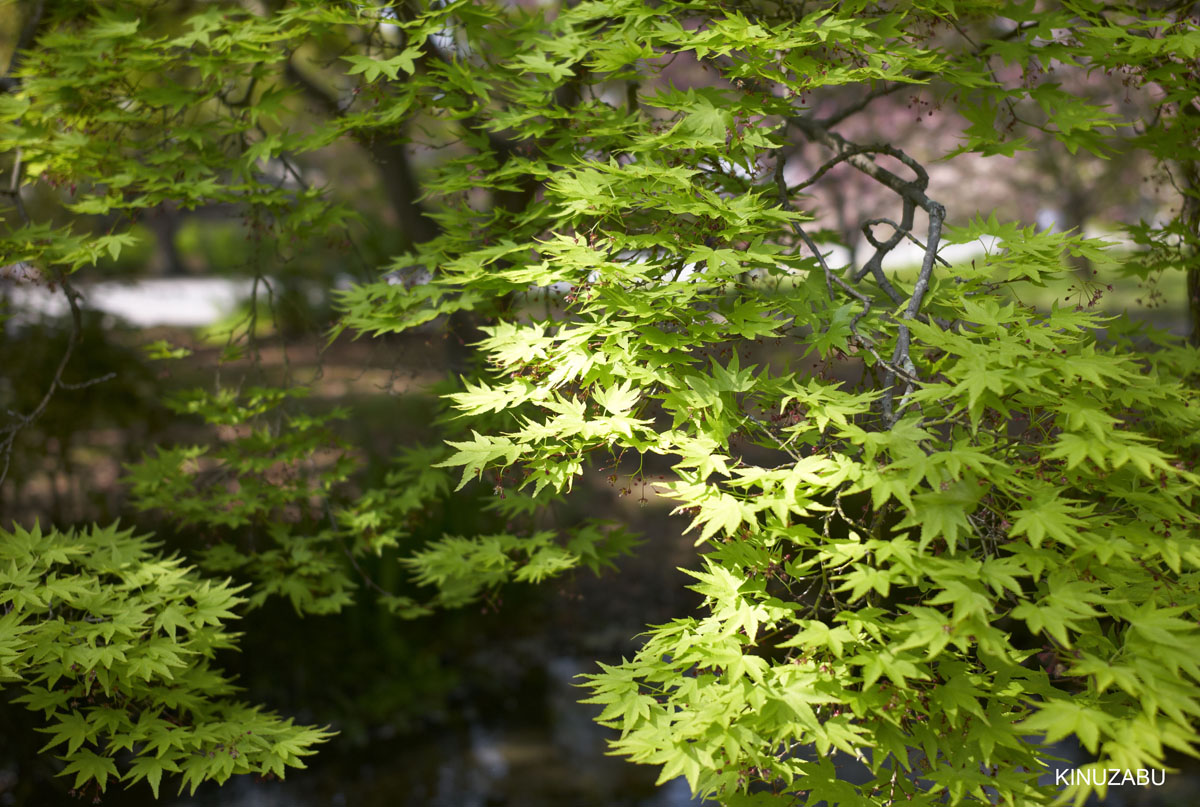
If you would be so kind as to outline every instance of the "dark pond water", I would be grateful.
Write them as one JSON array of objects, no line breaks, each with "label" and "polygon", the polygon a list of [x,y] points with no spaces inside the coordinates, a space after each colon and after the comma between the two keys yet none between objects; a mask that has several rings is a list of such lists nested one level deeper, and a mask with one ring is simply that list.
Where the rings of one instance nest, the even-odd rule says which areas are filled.
[{"label": "dark pond water", "polygon": [[606,732],[591,721],[591,708],[575,703],[579,696],[572,677],[592,666],[581,659],[560,657],[547,660],[546,666],[500,703],[464,704],[456,724],[402,736],[386,728],[375,731],[368,748],[355,755],[341,755],[314,768],[311,775],[293,774],[283,783],[239,782],[230,787],[171,803],[183,807],[320,807],[406,805],[414,807],[567,807],[682,807],[694,804],[682,779],[657,789],[654,785],[655,772],[603,754]]}]

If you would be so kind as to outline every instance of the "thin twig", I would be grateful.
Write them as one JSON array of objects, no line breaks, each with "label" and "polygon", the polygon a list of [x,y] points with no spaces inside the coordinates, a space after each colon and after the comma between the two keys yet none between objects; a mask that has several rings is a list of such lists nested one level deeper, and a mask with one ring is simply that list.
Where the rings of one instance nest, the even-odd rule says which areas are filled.
[{"label": "thin twig", "polygon": [[[63,374],[82,335],[82,314],[78,304],[79,294],[70,283],[65,273],[60,273],[58,280],[68,301],[71,310],[72,326],[66,349],[60,359],[50,383],[36,406],[26,414],[12,412],[15,422],[11,423],[0,430],[0,452],[3,456],[3,464],[0,468],[0,485],[5,481],[10,466],[12,449],[17,435],[42,415],[56,391],[66,386],[62,380]],[[21,208],[23,218],[29,223],[27,217]],[[101,379],[86,383],[98,383]]]},{"label": "thin twig", "polygon": [[[887,217],[877,217],[865,221],[862,226],[862,230],[868,241],[874,246],[880,246],[870,231],[870,227],[879,224],[886,224],[894,228],[901,236],[910,240],[924,252],[927,248],[926,244],[912,234],[910,229],[905,228]],[[939,255],[935,255],[935,259],[945,267],[950,268],[951,264]]]},{"label": "thin twig", "polygon": [[[892,82],[869,92],[860,100],[820,121],[821,125],[825,128],[831,128],[864,109],[877,99],[890,95],[906,87],[922,84],[929,79],[936,77],[936,73],[932,71],[920,71],[912,74],[910,82]],[[1038,23],[1032,23],[1018,24],[1014,29],[993,39],[999,41],[1008,41],[1029,30],[1036,27]]]}]

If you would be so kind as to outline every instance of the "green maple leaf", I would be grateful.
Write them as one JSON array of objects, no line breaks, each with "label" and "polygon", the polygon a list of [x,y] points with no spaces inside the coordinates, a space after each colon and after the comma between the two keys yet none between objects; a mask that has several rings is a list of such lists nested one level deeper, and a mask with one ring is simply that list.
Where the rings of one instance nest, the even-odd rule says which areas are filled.
[{"label": "green maple leaf", "polygon": [[151,788],[154,798],[158,799],[161,780],[164,772],[179,772],[179,766],[169,758],[165,758],[142,755],[135,758],[125,776],[125,780],[132,784],[144,779],[148,782]]},{"label": "green maple leaf", "polygon": [[63,742],[67,743],[67,756],[71,755],[86,741],[90,739],[93,731],[86,717],[76,710],[68,714],[57,714],[58,721],[55,725],[39,730],[51,734],[51,739],[38,752],[43,752]]},{"label": "green maple leaf", "polygon": [[106,788],[107,782],[110,775],[115,779],[120,777],[114,762],[110,757],[100,755],[88,749],[83,749],[71,754],[67,765],[58,775],[68,775],[75,772],[76,777],[73,787],[78,790],[90,781],[95,780],[102,793]]}]

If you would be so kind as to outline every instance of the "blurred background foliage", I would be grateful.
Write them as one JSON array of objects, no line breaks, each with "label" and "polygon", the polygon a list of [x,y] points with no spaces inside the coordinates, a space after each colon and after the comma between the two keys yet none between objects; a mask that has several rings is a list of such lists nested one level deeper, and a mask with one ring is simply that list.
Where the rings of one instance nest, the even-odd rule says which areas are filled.
[{"label": "blurred background foliage", "polygon": [[[23,193],[30,218],[102,235],[123,215],[133,215],[130,244],[76,277],[83,312],[74,355],[45,411],[13,440],[0,493],[0,517],[22,524],[121,523],[156,533],[174,549],[199,557],[215,545],[213,524],[180,521],[130,501],[132,465],[159,452],[199,445],[228,446],[248,437],[243,425],[167,404],[188,390],[277,385],[312,388],[308,397],[289,399],[269,433],[297,435],[294,418],[319,418],[323,446],[337,446],[346,467],[309,469],[341,507],[352,508],[373,490],[397,497],[428,468],[404,470],[395,459],[403,449],[435,446],[448,429],[437,396],[457,384],[449,370],[470,361],[470,327],[444,319],[406,335],[331,339],[337,292],[373,278],[393,257],[435,232],[437,211],[421,200],[423,182],[438,165],[469,153],[440,119],[416,117],[398,138],[361,131],[287,160],[264,161],[284,188],[321,188],[341,218],[298,240],[299,227],[280,229],[227,201],[78,216],[67,208],[78,189],[46,179]],[[377,555],[327,543],[331,597],[343,589],[388,591],[384,597],[357,596],[338,613],[295,619],[296,599],[273,598],[245,617],[242,654],[225,662],[255,698],[303,721],[332,724],[343,735],[284,796],[261,790],[200,791],[196,804],[483,804],[688,804],[686,793],[653,789],[654,772],[604,760],[598,730],[564,705],[577,699],[568,682],[587,657],[618,658],[644,624],[664,621],[693,605],[675,568],[693,563],[691,543],[663,504],[639,490],[625,468],[584,481],[586,492],[556,514],[564,524],[616,512],[649,540],[616,576],[571,575],[544,589],[512,587],[486,594],[480,607],[444,612],[413,623],[386,597],[417,597],[392,545],[381,543]],[[1073,155],[1049,136],[1026,158],[960,159],[934,165],[931,179],[954,209],[995,210],[1001,219],[1104,235],[1119,221],[1170,219],[1179,203],[1172,175],[1141,152]],[[29,412],[48,388],[74,328],[54,281],[28,272],[24,261],[1,261],[0,411]],[[278,130],[305,130],[307,121],[345,117],[357,93],[334,65],[339,56],[363,44],[332,36],[303,43],[294,59],[253,79],[280,89]],[[1165,270],[1098,287],[1081,259],[1074,284],[1042,291],[1039,306],[1062,301],[1120,311],[1180,334],[1189,327],[1183,274]],[[881,99],[846,128],[847,136],[885,131],[891,140],[915,143],[917,160],[946,152],[962,122],[919,87]],[[31,717],[21,708],[0,709],[0,804],[67,804],[54,759],[37,756]],[[516,516],[497,507],[490,481],[484,479],[405,522],[410,546],[451,535],[486,535]],[[857,224],[864,215],[882,215],[889,197],[846,165],[812,191],[828,217],[818,223],[852,258],[868,248]],[[67,19],[98,3],[10,0],[0,7],[0,65],[9,64],[31,19]],[[1095,74],[1066,89],[1134,115],[1148,101],[1124,77]],[[141,4],[143,28],[170,31],[209,3],[174,0]],[[253,547],[286,506],[229,524],[243,547]],[[827,88],[809,102],[817,114],[846,106],[856,88]],[[292,515],[316,536],[331,517],[325,506]],[[701,83],[696,66],[682,65],[659,79]],[[824,159],[812,145],[792,156],[808,172]],[[242,13],[260,16],[280,4],[271,0],[243,0]],[[214,559],[212,568],[253,578],[255,569]],[[136,804],[148,794],[112,792],[111,804]],[[185,354],[176,359],[152,358],[162,343]],[[4,156],[0,176],[13,170],[12,156]],[[16,227],[14,211],[4,211],[4,226]]]}]

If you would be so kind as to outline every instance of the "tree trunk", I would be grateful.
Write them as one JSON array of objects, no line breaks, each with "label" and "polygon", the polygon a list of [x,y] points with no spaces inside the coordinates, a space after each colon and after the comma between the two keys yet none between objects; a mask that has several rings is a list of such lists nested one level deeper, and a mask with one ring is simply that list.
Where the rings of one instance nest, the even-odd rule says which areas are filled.
[{"label": "tree trunk", "polygon": [[1181,221],[1191,238],[1191,249],[1185,250],[1186,292],[1186,303],[1190,326],[1189,341],[1193,346],[1200,348],[1200,163],[1193,160],[1182,164],[1183,190],[1185,194],[1182,205]]}]

